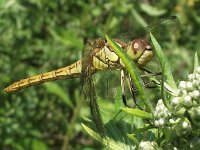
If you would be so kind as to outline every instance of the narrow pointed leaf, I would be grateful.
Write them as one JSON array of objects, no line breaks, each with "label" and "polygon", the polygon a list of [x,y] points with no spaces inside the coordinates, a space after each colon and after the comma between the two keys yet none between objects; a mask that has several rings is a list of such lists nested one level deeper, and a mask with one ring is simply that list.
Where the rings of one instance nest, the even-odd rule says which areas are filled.
[{"label": "narrow pointed leaf", "polygon": [[137,145],[139,145],[139,141],[137,139],[134,134],[127,134],[128,137]]},{"label": "narrow pointed leaf", "polygon": [[125,150],[129,150],[131,148],[127,145],[125,145],[121,143],[121,144],[116,142],[113,140],[107,137],[104,137],[104,138],[99,134],[87,126],[82,123],[83,128],[87,131],[87,133],[98,141],[105,145],[106,146],[110,148],[108,149],[117,150],[123,150],[121,149]]},{"label": "narrow pointed leaf", "polygon": [[159,59],[161,66],[161,68],[165,68],[161,70],[163,70],[163,74],[165,77],[166,83],[171,86],[174,90],[177,90],[177,87],[171,72],[170,66],[163,52],[161,47],[158,43],[154,36],[151,34],[150,33],[151,40],[153,44],[157,58]]},{"label": "narrow pointed leaf", "polygon": [[125,107],[120,109],[123,109],[121,110],[131,115],[139,117],[146,119],[152,119],[153,118],[152,114],[142,110],[138,109],[126,108]]},{"label": "narrow pointed leaf", "polygon": [[138,134],[142,132],[146,131],[153,128],[153,126],[149,125],[147,126],[146,126],[142,128],[140,128],[134,131],[134,134]]}]

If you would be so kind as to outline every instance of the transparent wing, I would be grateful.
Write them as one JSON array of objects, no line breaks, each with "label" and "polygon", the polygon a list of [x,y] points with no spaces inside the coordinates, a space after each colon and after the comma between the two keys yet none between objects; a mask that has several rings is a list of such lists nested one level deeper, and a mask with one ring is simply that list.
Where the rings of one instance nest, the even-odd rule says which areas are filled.
[{"label": "transparent wing", "polygon": [[161,20],[154,22],[156,23],[151,23],[147,26],[143,28],[134,29],[134,27],[127,27],[127,32],[125,32],[121,33],[119,37],[121,37],[124,41],[128,41],[132,40],[136,38],[142,38],[146,37],[148,38],[150,33],[152,33],[157,39],[162,40],[166,40],[170,38],[170,39],[174,36],[176,37],[178,30],[180,26],[180,21],[177,16],[172,16],[168,18],[160,19]]},{"label": "transparent wing", "polygon": [[101,71],[94,74],[94,80],[95,86],[97,90],[96,91],[98,97],[105,100],[114,100],[116,94],[116,90],[120,85],[120,71],[118,70],[107,70],[105,71]]},{"label": "transparent wing", "polygon": [[[98,98],[104,100],[115,103],[117,99],[123,102],[122,94],[121,79],[121,70],[107,70],[105,71],[98,72],[93,75],[94,79],[94,82],[96,90],[96,94]],[[128,106],[131,106],[131,108],[134,104],[132,98],[132,96],[129,87],[128,81],[126,78],[125,82],[124,87],[125,96],[127,101]]]},{"label": "transparent wing", "polygon": [[180,20],[175,16],[171,16],[171,17],[159,20],[158,22],[148,25],[150,26],[145,27],[146,36],[149,36],[149,33],[152,33],[157,39],[162,40],[162,39],[165,40],[169,38],[172,38],[172,36],[176,36],[178,30],[180,26]]},{"label": "transparent wing", "polygon": [[104,127],[103,122],[101,118],[101,114],[100,113],[98,104],[97,99],[94,82],[93,81],[93,77],[92,77],[94,69],[93,71],[92,68],[92,59],[93,43],[92,41],[88,41],[84,48],[82,62],[82,69],[81,78],[82,88],[85,100],[86,100],[91,112],[92,118],[96,126],[96,127],[100,134],[104,136],[106,131]]}]

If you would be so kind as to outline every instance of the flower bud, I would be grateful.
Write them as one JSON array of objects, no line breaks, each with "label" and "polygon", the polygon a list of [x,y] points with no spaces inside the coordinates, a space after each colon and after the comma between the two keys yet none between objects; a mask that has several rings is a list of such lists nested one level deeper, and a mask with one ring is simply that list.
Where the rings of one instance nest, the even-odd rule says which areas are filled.
[{"label": "flower bud", "polygon": [[191,125],[187,122],[182,120],[176,124],[175,129],[177,135],[180,136],[184,136],[184,137],[189,135],[190,134],[192,130]]},{"label": "flower bud", "polygon": [[196,99],[200,98],[200,91],[199,90],[195,90],[192,92],[192,96],[195,100]]},{"label": "flower bud", "polygon": [[165,119],[163,118],[161,118],[158,120],[159,126],[163,126],[165,123]]},{"label": "flower bud", "polygon": [[183,100],[183,104],[188,107],[191,107],[192,105],[192,99],[189,95],[185,95],[187,96],[184,96]]},{"label": "flower bud", "polygon": [[194,74],[190,74],[189,73],[188,78],[190,81],[194,80],[195,76],[194,78]]},{"label": "flower bud", "polygon": [[178,97],[174,97],[173,99],[172,97],[171,104],[173,106],[177,106],[179,104],[180,98]]},{"label": "flower bud", "polygon": [[185,88],[186,90],[186,82],[184,81],[180,81],[179,84],[178,88],[179,86],[179,88],[184,90]]},{"label": "flower bud", "polygon": [[192,82],[186,82],[186,86],[187,90],[193,90],[193,86]]},{"label": "flower bud", "polygon": [[161,149],[156,142],[152,141],[154,142],[147,141],[144,141],[140,142],[138,149],[139,150],[161,150]]}]

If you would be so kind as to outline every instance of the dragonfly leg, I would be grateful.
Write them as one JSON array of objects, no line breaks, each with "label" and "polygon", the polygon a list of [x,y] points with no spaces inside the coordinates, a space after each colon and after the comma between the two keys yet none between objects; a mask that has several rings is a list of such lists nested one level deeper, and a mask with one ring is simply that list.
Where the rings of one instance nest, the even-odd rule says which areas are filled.
[{"label": "dragonfly leg", "polygon": [[[142,75],[141,77],[142,79],[146,77],[150,77],[155,76],[162,75],[162,72],[154,73],[144,68],[139,68],[142,70],[148,73],[149,74]],[[157,88],[160,84],[157,82],[153,80],[145,83],[144,79],[143,81],[144,85],[146,88]],[[154,85],[151,85],[152,82]]]},{"label": "dragonfly leg", "polygon": [[130,74],[128,78],[129,78],[129,88],[132,95],[133,100],[135,104],[139,109],[143,110],[139,104],[136,98],[135,93],[137,90],[135,87],[133,82],[130,76]]},{"label": "dragonfly leg", "polygon": [[[156,82],[153,80],[145,83],[144,81],[144,86],[147,88],[157,88],[160,84]],[[154,85],[151,85],[152,82]]]},{"label": "dragonfly leg", "polygon": [[139,66],[140,70],[144,71],[148,73],[149,74],[145,76],[153,76],[162,75],[162,72],[154,73],[144,68],[140,67]]},{"label": "dragonfly leg", "polygon": [[122,98],[124,105],[128,107],[126,98],[125,93],[125,77],[126,79],[124,71],[125,70],[121,70],[121,82],[122,94]]}]

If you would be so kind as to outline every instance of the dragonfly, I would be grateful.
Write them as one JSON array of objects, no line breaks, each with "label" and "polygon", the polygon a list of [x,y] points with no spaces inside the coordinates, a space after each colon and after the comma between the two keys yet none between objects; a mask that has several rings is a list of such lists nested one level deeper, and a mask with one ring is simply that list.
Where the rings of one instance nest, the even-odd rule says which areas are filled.
[{"label": "dragonfly", "polygon": [[[117,69],[122,70],[124,67],[124,65],[120,58],[115,53],[110,46],[106,40],[102,38],[98,38],[100,39],[92,40],[88,40],[85,49],[90,48],[90,59],[88,63],[87,61],[87,65],[89,63],[91,67],[90,74],[93,74],[99,71],[106,70],[113,70]],[[10,92],[16,92],[25,88],[35,85],[42,84],[42,83],[54,80],[64,79],[75,78],[81,77],[82,73],[84,58],[83,59],[63,68],[33,76],[15,82],[4,89],[5,91]],[[150,61],[153,56],[153,52],[150,44],[147,40],[142,38],[138,38],[133,40],[128,43],[124,43],[122,40],[116,39],[115,40],[115,41],[120,47],[124,49],[129,56],[137,63],[138,67],[142,68],[144,66]]]},{"label": "dragonfly", "polygon": [[[94,40],[87,40],[87,41],[84,47],[82,60],[81,59],[74,63],[68,66],[52,71],[33,76],[17,81],[5,88],[4,90],[11,93],[24,89],[31,86],[36,85],[55,80],[63,79],[80,78],[82,83],[83,91],[84,96],[88,103],[94,121],[96,125],[98,130],[104,132],[103,126],[103,122],[101,120],[101,116],[99,110],[93,77],[94,74],[101,71],[119,70],[121,74],[122,99],[124,104],[127,106],[125,92],[125,83],[126,77],[128,77],[130,90],[133,96],[134,102],[136,103],[134,96],[134,84],[125,69],[124,64],[118,55],[114,51],[105,38],[99,38]],[[126,53],[135,63],[137,67],[141,70],[145,70],[144,67],[146,65],[151,61],[154,55],[153,49],[149,41],[145,38],[136,38],[127,42],[125,42],[119,38],[114,40]],[[174,22],[178,19],[173,17],[161,21],[159,24],[164,24],[170,22]],[[150,32],[157,28],[157,23],[156,25],[150,26],[146,31]]]}]

